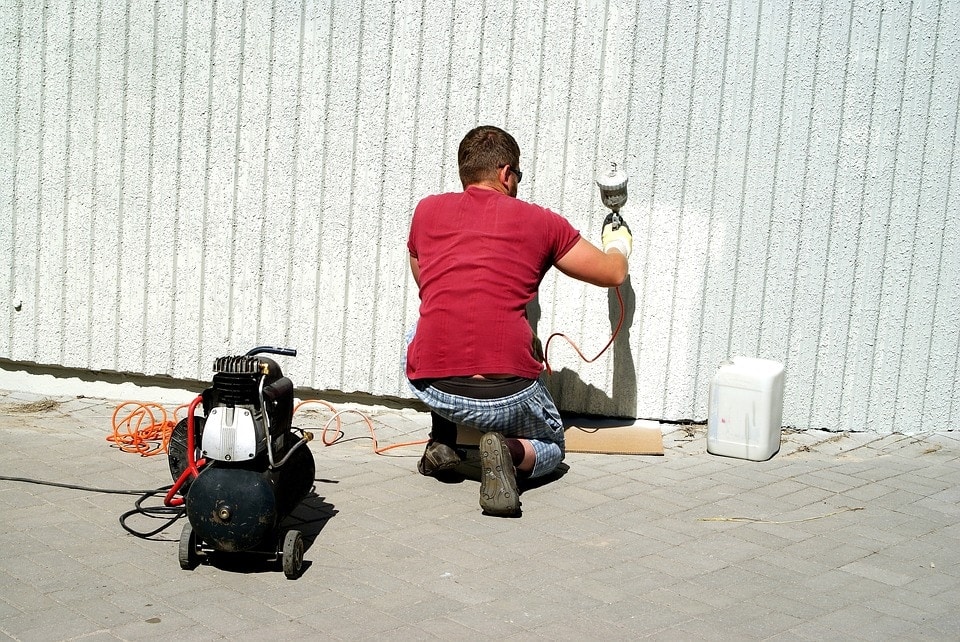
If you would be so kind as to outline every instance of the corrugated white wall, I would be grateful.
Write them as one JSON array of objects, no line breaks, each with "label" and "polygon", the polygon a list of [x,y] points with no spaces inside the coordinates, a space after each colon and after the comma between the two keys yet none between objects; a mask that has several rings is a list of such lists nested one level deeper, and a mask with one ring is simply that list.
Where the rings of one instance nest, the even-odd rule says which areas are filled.
[{"label": "corrugated white wall", "polygon": [[[509,128],[523,147],[521,196],[563,212],[589,239],[598,240],[603,211],[593,180],[596,168],[620,161],[630,176],[630,199],[625,212],[635,236],[624,329],[609,353],[587,365],[561,340],[550,344],[551,386],[564,409],[668,419],[705,418],[709,380],[727,355],[759,356],[786,362],[785,425],[830,429],[929,430],[952,428],[960,411],[957,382],[960,326],[960,225],[956,139],[960,77],[960,2],[878,0],[578,1],[319,0],[289,1],[4,0],[0,5],[0,247],[9,259],[0,281],[8,303],[0,323],[0,357],[11,361],[208,380],[213,358],[264,343],[296,346],[301,356],[282,362],[298,386],[408,397],[398,366],[404,331],[416,319],[416,291],[406,268],[405,234],[413,205],[428,192],[458,189],[455,153],[461,136],[478,123]],[[550,275],[531,315],[541,337],[563,331],[591,357],[605,344],[620,314],[615,294]]]}]

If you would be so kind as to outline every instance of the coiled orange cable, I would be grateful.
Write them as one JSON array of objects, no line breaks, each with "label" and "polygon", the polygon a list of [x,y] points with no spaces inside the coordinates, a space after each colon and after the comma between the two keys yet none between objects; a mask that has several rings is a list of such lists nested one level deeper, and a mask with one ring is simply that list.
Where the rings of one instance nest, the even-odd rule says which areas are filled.
[{"label": "coiled orange cable", "polygon": [[[167,411],[161,405],[151,402],[126,401],[118,405],[112,414],[112,433],[106,437],[107,441],[111,441],[115,447],[124,452],[136,453],[143,457],[166,453],[172,432],[178,420],[178,413],[187,407],[187,403],[174,408],[172,420],[168,419]],[[118,419],[122,412],[128,409],[127,413]]]}]

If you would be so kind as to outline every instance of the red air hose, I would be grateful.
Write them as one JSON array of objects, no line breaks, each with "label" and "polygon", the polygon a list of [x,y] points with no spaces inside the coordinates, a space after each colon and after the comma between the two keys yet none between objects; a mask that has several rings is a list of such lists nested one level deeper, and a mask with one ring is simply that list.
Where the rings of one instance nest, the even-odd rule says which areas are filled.
[{"label": "red air hose", "polygon": [[195,408],[202,400],[202,396],[198,395],[189,405],[187,419],[187,453],[187,466],[167,493],[164,499],[165,506],[180,506],[184,504],[184,497],[175,497],[188,478],[195,478],[199,474],[199,470],[205,463],[205,459],[195,460],[194,414]]},{"label": "red air hose", "polygon": [[619,287],[615,288],[620,308],[620,317],[616,327],[609,341],[597,355],[591,359],[586,358],[574,342],[562,333],[554,333],[549,336],[543,350],[544,358],[544,364],[547,374],[553,374],[547,357],[550,341],[555,337],[561,337],[566,340],[586,363],[591,363],[599,358],[612,344],[617,336],[622,326],[625,316],[625,310],[622,296]]}]

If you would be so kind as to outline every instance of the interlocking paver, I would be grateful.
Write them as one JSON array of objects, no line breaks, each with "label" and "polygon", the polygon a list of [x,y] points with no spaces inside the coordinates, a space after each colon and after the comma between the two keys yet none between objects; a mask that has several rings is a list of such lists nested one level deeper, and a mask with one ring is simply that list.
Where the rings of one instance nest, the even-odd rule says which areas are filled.
[{"label": "interlocking paver", "polygon": [[[147,541],[130,535],[119,525],[118,516],[132,508],[137,496],[106,493],[0,480],[0,598],[0,638],[39,640],[202,640],[235,638],[382,639],[685,639],[819,640],[958,639],[960,626],[956,608],[960,579],[960,436],[950,432],[916,435],[784,431],[780,453],[764,463],[708,455],[703,425],[665,426],[664,456],[567,455],[564,474],[523,492],[523,517],[502,520],[480,515],[475,480],[444,484],[415,473],[420,447],[402,447],[377,455],[364,416],[373,422],[379,447],[426,438],[429,415],[409,408],[343,405],[340,439],[324,447],[321,432],[334,411],[310,403],[294,422],[315,431],[316,491],[290,518],[309,541],[303,577],[290,582],[271,563],[234,557],[183,572],[176,554],[181,521]],[[122,453],[107,442],[116,401],[0,391],[0,474],[105,489],[153,489],[172,482],[165,458]],[[143,530],[163,523],[135,516],[127,523]]]}]

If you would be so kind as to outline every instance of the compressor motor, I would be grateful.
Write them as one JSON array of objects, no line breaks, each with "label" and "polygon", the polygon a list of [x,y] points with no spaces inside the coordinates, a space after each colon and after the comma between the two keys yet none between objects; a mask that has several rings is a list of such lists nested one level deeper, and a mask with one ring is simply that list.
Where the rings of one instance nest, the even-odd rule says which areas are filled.
[{"label": "compressor motor", "polygon": [[[281,561],[285,575],[293,580],[301,571],[304,547],[302,535],[297,529],[279,533],[279,524],[308,495],[314,483],[315,463],[307,445],[313,435],[292,427],[294,385],[274,360],[262,354],[297,355],[295,349],[260,346],[243,355],[216,358],[212,386],[204,390],[192,405],[187,417],[175,426],[168,446],[168,464],[175,484],[167,496],[167,504],[184,504],[188,521],[180,536],[179,560],[182,568],[191,569],[208,556],[217,553],[251,552],[264,554]],[[193,413],[197,405],[202,405],[202,416]]]}]

